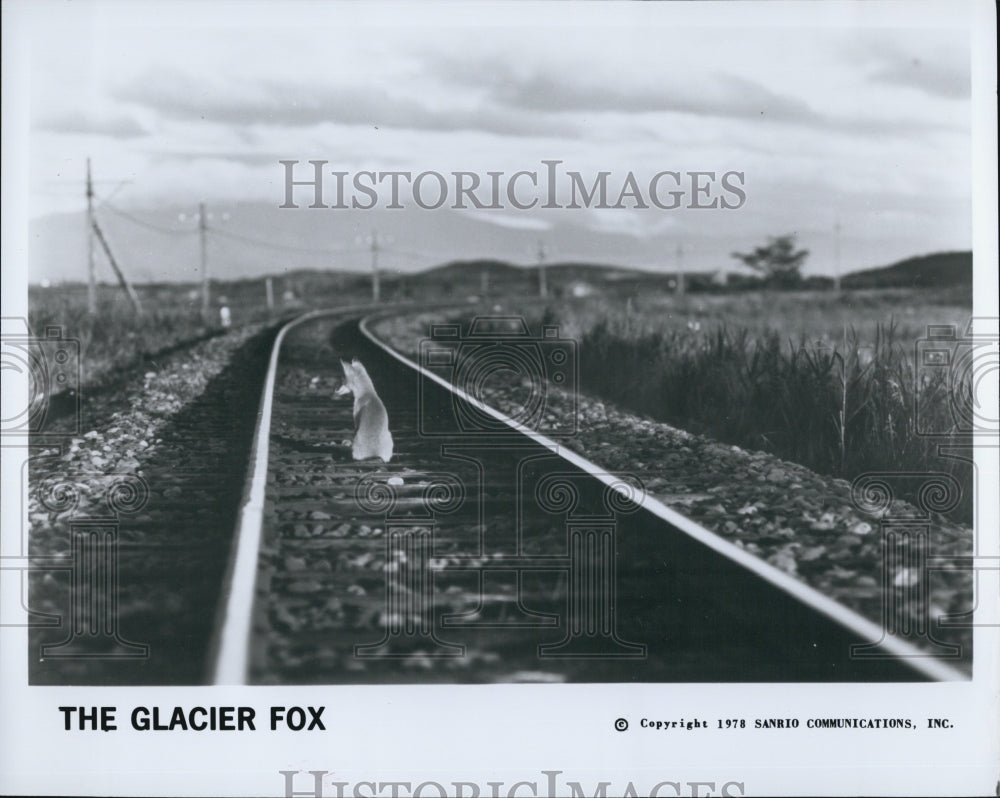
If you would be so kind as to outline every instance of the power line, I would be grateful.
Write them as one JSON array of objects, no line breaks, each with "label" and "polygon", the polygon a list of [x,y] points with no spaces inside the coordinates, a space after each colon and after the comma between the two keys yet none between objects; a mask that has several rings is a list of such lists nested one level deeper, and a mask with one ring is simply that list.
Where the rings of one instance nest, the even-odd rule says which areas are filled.
[{"label": "power line", "polygon": [[380,276],[378,266],[378,236],[377,231],[373,230],[370,243],[371,251],[372,279],[372,301],[377,304],[380,299]]},{"label": "power line", "polygon": [[245,235],[235,233],[215,227],[208,227],[208,232],[227,238],[276,250],[291,251],[328,256],[350,254],[358,254],[368,252],[368,248],[343,249],[313,248],[284,244],[279,244]]},{"label": "power line", "polygon": [[548,292],[547,285],[546,267],[545,263],[547,255],[543,239],[539,239],[537,257],[539,285],[539,296],[545,298]]},{"label": "power line", "polygon": [[[99,198],[102,205],[110,202],[110,200],[124,188],[134,182],[131,180],[121,180],[107,196]],[[113,181],[105,181],[109,183]]]},{"label": "power line", "polygon": [[835,291],[839,293],[841,289],[841,223],[838,215],[836,219],[834,227],[835,237],[835,268],[834,285]]},{"label": "power line", "polygon": [[153,230],[162,234],[176,236],[186,236],[193,235],[198,230],[176,230],[164,227],[145,221],[117,208],[106,202],[100,206],[109,210],[116,215],[126,219],[140,226]]},{"label": "power line", "polygon": [[431,253],[397,249],[395,248],[380,247],[380,251],[401,256],[420,259],[435,259],[439,256],[432,255]]},{"label": "power line", "polygon": [[[205,232],[239,242],[278,251],[295,252],[329,257],[334,256],[364,254],[370,252],[370,246],[343,249],[308,247],[279,243],[234,232],[206,224]],[[173,229],[147,221],[119,208],[105,200],[99,204],[98,208],[107,210],[113,214],[134,224],[163,235],[178,237],[192,236],[201,232],[199,228],[184,230]],[[386,247],[379,243],[378,248],[380,252],[409,258],[435,260],[443,258],[442,254]]]},{"label": "power line", "polygon": [[205,203],[199,203],[198,224],[200,255],[200,262],[202,281],[202,315],[207,325],[210,305],[210,288],[207,267],[207,229]]},{"label": "power line", "polygon": [[[293,245],[277,243],[254,237],[236,233],[212,226],[206,226],[206,232],[244,243],[280,251],[289,251],[326,256],[367,253],[369,248],[350,248],[340,249],[304,247]],[[168,228],[146,221],[105,202],[100,207],[105,208],[112,213],[137,225],[164,235],[183,237],[192,236],[200,232],[198,228],[189,230],[177,230]],[[399,251],[395,250],[388,250],[394,253],[416,257],[426,257],[426,254]]]},{"label": "power line", "polygon": [[96,316],[96,273],[94,240],[95,222],[93,203],[94,194],[91,170],[91,161],[89,156],[86,161],[86,186],[85,191],[87,207],[88,255],[88,312],[91,317]]}]

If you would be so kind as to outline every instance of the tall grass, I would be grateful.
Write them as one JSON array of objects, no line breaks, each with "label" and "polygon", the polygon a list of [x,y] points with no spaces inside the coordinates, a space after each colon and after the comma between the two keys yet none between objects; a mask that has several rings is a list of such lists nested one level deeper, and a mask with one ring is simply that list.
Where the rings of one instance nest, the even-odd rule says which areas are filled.
[{"label": "tall grass", "polygon": [[33,289],[29,294],[29,325],[34,334],[43,335],[47,327],[60,326],[64,336],[79,340],[81,356],[81,385],[92,386],[102,381],[117,369],[129,366],[146,357],[209,334],[215,327],[202,322],[199,306],[195,303],[177,301],[157,303],[146,301],[144,314],[140,317],[117,291],[103,290],[98,293],[97,313],[92,316],[87,311],[85,293],[61,289]]},{"label": "tall grass", "polygon": [[[66,284],[47,287],[31,286],[28,293],[29,323],[34,334],[43,334],[47,326],[62,326],[64,335],[80,340],[83,385],[95,385],[115,372],[176,346],[193,342],[221,330],[219,308],[224,304],[230,309],[233,328],[260,321],[304,307],[333,306],[366,300],[369,289],[365,276],[314,273],[273,278],[275,304],[272,314],[268,312],[263,278],[212,283],[209,319],[201,319],[201,285],[174,283],[135,285],[145,312],[138,316],[118,286],[98,285],[97,313],[91,317],[87,310],[87,287],[83,284]],[[292,300],[286,301],[282,296],[285,289],[292,289]]]},{"label": "tall grass", "polygon": [[[772,328],[755,329],[722,320],[702,331],[699,321],[680,327],[636,317],[629,303],[625,313],[588,318],[582,314],[569,314],[580,344],[581,388],[651,417],[746,448],[764,450],[827,475],[851,479],[869,471],[951,472],[963,487],[963,501],[955,517],[971,521],[973,475],[955,459],[942,459],[938,453],[939,439],[932,440],[917,434],[917,401],[924,421],[938,430],[953,430],[947,444],[970,444],[970,436],[956,431],[944,374],[936,374],[918,386],[915,373],[913,340],[901,338],[896,321],[875,324],[873,336],[865,339],[852,327],[842,327],[840,341],[807,336],[789,337]],[[562,322],[556,309],[548,307],[543,316],[546,323]]]}]

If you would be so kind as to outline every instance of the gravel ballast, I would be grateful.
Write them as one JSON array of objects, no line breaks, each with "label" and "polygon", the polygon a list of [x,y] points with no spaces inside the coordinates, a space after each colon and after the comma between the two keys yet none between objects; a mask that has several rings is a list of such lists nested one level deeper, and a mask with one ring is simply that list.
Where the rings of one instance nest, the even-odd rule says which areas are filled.
[{"label": "gravel ballast", "polygon": [[[899,500],[885,500],[878,482],[867,491],[844,480],[826,476],[764,452],[744,450],[625,411],[598,398],[564,391],[547,385],[542,425],[563,426],[566,418],[576,415],[576,434],[557,442],[610,472],[631,473],[640,479],[647,493],[740,548],[883,626],[884,608],[895,607],[912,630],[930,629],[928,634],[913,633],[906,638],[918,647],[942,653],[941,641],[962,646],[963,660],[958,667],[971,670],[971,628],[940,628],[936,619],[970,612],[973,605],[972,573],[959,567],[954,559],[972,554],[972,529]],[[380,320],[373,325],[374,334],[404,354],[414,357],[414,342],[428,337],[430,323],[454,319],[454,315],[426,313]],[[891,529],[926,538],[930,556],[945,558],[931,570],[895,556],[888,563],[883,553],[885,532]],[[492,380],[477,397],[509,416],[521,412],[527,384],[500,386]]]},{"label": "gravel ballast", "polygon": [[[244,327],[174,352],[123,377],[118,386],[85,398],[78,421],[67,415],[51,422],[30,456],[27,516],[32,557],[41,558],[30,579],[31,610],[67,619],[73,601],[85,599],[86,584],[72,594],[69,575],[84,524],[108,521],[100,530],[114,530],[118,581],[116,634],[129,645],[115,644],[104,634],[59,647],[70,636],[65,621],[57,628],[32,629],[29,663],[32,683],[59,684],[198,683],[204,680],[207,652],[225,563],[228,557],[267,360],[275,329],[260,324]],[[64,657],[68,653],[104,654],[116,651],[130,655],[115,659]],[[50,658],[40,656],[43,644],[53,645]],[[149,646],[144,657],[133,644]]]}]

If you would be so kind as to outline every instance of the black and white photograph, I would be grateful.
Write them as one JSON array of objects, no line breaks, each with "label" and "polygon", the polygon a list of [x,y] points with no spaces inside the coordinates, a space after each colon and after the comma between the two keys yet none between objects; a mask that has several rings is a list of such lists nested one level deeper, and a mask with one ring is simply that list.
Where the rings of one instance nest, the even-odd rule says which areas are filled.
[{"label": "black and white photograph", "polygon": [[368,2],[5,0],[3,7],[3,381],[0,569],[0,795],[548,796],[991,795],[1000,783],[1000,618],[996,6],[986,2],[579,2]]}]

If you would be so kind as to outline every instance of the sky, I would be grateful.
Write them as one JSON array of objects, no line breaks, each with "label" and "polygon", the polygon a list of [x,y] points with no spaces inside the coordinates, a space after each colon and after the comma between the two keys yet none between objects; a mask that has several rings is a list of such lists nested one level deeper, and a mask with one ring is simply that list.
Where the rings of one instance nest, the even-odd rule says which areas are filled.
[{"label": "sky", "polygon": [[78,3],[37,3],[26,17],[30,42],[29,121],[30,217],[82,210],[84,161],[92,159],[100,199],[131,213],[157,213],[177,224],[177,208],[194,208],[200,200],[227,210],[227,223],[241,231],[238,203],[282,204],[285,160],[327,159],[331,170],[475,172],[537,170],[550,158],[591,181],[604,170],[615,192],[630,171],[643,187],[657,171],[741,172],[746,199],[739,209],[505,209],[460,211],[487,226],[552,235],[555,252],[578,258],[569,230],[632,239],[639,265],[652,269],[673,241],[688,242],[693,268],[725,261],[734,246],[750,247],[769,235],[793,232],[815,253],[806,271],[831,273],[838,243],[843,260],[868,267],[926,251],[971,248],[971,93],[969,33],[943,16],[934,24],[910,14],[831,13],[812,3],[766,18],[729,3],[724,12],[684,14],[667,4],[450,4]]}]

